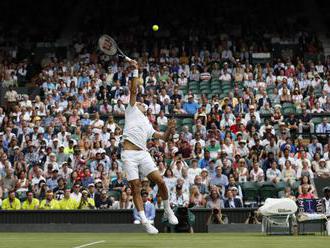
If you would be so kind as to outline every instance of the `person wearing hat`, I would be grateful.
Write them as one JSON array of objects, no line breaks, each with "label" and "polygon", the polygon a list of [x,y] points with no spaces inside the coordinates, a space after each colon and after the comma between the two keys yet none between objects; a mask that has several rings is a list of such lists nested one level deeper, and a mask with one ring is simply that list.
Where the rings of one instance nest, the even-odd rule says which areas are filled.
[{"label": "person wearing hat", "polygon": [[92,198],[88,196],[88,191],[84,189],[82,192],[82,196],[79,203],[78,208],[79,209],[95,209],[95,202],[93,198],[92,200]]},{"label": "person wearing hat", "polygon": [[249,150],[247,146],[246,145],[246,140],[244,139],[242,139],[238,141],[238,146],[236,148],[236,153],[240,155],[240,156],[244,158],[248,156],[250,151]]},{"label": "person wearing hat", "polygon": [[202,184],[206,185],[208,186],[210,182],[209,172],[208,169],[204,168],[205,169],[202,169],[200,176],[201,176],[201,180]]},{"label": "person wearing hat", "polygon": [[96,192],[95,185],[94,183],[90,183],[89,185],[88,183],[88,189],[87,187],[88,191],[89,197],[93,199],[95,202]]},{"label": "person wearing hat", "polygon": [[210,152],[210,158],[212,159],[216,159],[218,154],[218,152],[220,149],[220,145],[215,138],[211,138],[210,141],[209,145],[207,147],[206,145],[206,150]]},{"label": "person wearing hat", "polygon": [[183,108],[183,109],[187,114],[191,115],[195,115],[200,107],[199,104],[194,101],[194,97],[191,93],[189,96],[188,94],[188,102],[184,103]]},{"label": "person wearing hat", "polygon": [[330,169],[329,162],[328,164],[324,158],[321,158],[319,161],[319,163],[315,163],[314,167],[314,171],[315,171],[318,177],[325,178],[329,178],[330,176]]},{"label": "person wearing hat", "polygon": [[183,190],[183,186],[181,184],[177,184],[175,188],[176,189],[175,192],[171,192],[170,201],[170,205],[171,203],[172,208],[177,207],[188,207],[189,203],[189,199],[187,194],[184,194]]},{"label": "person wearing hat", "polygon": [[245,123],[248,123],[252,118],[250,117],[254,116],[256,121],[259,123],[261,122],[260,116],[259,111],[258,113],[255,109],[255,106],[254,105],[250,105],[249,107],[249,111],[245,116],[244,121],[245,119]]}]

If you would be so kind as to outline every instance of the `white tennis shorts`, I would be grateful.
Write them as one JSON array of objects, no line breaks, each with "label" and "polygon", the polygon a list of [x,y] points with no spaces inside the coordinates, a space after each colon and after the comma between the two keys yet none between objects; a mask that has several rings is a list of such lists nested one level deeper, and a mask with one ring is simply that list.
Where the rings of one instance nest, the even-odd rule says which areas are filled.
[{"label": "white tennis shorts", "polygon": [[157,168],[149,152],[141,150],[123,150],[121,154],[121,159],[123,162],[123,167],[127,174],[127,180],[129,181],[137,179],[140,179],[140,174],[143,178],[144,177],[148,175],[152,172],[157,170]]}]

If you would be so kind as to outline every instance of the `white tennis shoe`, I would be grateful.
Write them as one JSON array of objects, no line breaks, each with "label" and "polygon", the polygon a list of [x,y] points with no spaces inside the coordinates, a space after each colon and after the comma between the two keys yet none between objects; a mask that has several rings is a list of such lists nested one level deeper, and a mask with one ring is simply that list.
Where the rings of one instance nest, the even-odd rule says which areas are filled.
[{"label": "white tennis shoe", "polygon": [[167,218],[169,223],[172,225],[176,225],[178,224],[178,220],[174,213],[172,209],[168,209],[164,214],[165,218]]},{"label": "white tennis shoe", "polygon": [[144,223],[142,223],[142,224],[147,233],[152,234],[158,234],[159,231],[148,221]]}]

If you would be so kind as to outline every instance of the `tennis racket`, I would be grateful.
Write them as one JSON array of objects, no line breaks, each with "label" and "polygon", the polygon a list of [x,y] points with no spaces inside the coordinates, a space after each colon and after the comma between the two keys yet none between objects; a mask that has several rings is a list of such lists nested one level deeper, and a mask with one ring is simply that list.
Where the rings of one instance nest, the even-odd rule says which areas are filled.
[{"label": "tennis racket", "polygon": [[118,55],[122,57],[126,60],[128,61],[132,61],[132,59],[125,55],[122,51],[118,46],[114,39],[112,38],[108,35],[105,34],[101,36],[98,41],[99,49],[104,53],[107,55],[112,56],[118,53]]}]

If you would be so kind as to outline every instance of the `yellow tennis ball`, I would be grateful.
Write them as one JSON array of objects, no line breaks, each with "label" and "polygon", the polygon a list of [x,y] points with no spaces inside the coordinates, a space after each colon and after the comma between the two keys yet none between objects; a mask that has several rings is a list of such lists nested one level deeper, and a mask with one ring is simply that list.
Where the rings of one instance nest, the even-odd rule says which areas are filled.
[{"label": "yellow tennis ball", "polygon": [[158,25],[153,25],[152,27],[153,31],[158,31],[159,27]]}]

